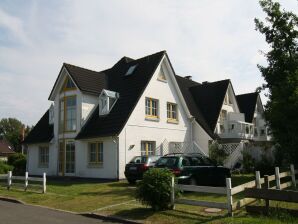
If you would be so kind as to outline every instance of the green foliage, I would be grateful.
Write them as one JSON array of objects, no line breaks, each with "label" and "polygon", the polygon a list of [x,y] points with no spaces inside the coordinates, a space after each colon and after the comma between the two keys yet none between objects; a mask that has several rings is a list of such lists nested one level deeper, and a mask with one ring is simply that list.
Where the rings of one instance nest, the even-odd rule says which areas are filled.
[{"label": "green foliage", "polygon": [[294,13],[282,10],[280,4],[271,0],[261,0],[260,4],[263,10],[266,14],[266,18],[265,22],[255,19],[256,29],[262,33],[265,37],[270,49],[265,55],[267,59],[267,66],[258,65],[259,68],[266,83],[262,87],[268,91],[268,102],[265,108],[265,116],[274,138],[279,145],[280,154],[287,163],[298,163],[298,152],[297,148],[298,142],[298,118],[297,114],[298,108],[298,30],[298,18]]},{"label": "green foliage", "polygon": [[174,175],[167,169],[152,168],[148,170],[148,171],[144,173],[143,180],[139,182],[136,192],[136,198],[142,203],[151,206],[155,210],[162,210],[170,208],[171,186],[171,179]]},{"label": "green foliage", "polygon": [[23,175],[25,173],[26,169],[26,156],[20,153],[17,153],[10,155],[8,158],[7,164],[14,167],[14,174],[17,175]]},{"label": "green foliage", "polygon": [[0,174],[6,174],[9,172],[7,171],[12,171],[13,169],[13,167],[9,165],[5,162],[0,160]]},{"label": "green foliage", "polygon": [[219,165],[223,165],[224,161],[228,156],[228,154],[216,141],[209,145],[209,158],[217,164]]},{"label": "green foliage", "polygon": [[243,158],[242,162],[243,172],[246,173],[251,173],[255,171],[255,168],[256,162],[253,158],[250,153],[245,150],[242,153]]},{"label": "green foliage", "polygon": [[267,157],[266,155],[262,154],[261,156],[261,160],[256,163],[255,165],[255,169],[256,171],[260,171],[261,175],[269,175],[274,174],[275,170],[275,168],[273,160]]},{"label": "green foliage", "polygon": [[22,139],[21,134],[23,128],[25,128],[25,135],[23,136],[27,136],[31,129],[29,126],[25,127],[25,126],[22,122],[17,119],[13,118],[5,118],[1,120],[0,121],[0,137],[4,138],[5,139],[13,146],[16,151],[20,151],[21,149],[21,143]]}]

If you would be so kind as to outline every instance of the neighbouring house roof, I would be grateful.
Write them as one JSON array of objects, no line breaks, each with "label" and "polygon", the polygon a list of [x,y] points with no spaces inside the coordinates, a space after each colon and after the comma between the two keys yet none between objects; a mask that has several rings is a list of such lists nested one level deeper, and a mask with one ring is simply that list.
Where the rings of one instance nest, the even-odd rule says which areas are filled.
[{"label": "neighbouring house roof", "polygon": [[49,110],[46,111],[46,112],[34,127],[25,139],[23,143],[25,144],[44,143],[50,142],[54,135],[53,130],[53,125],[51,124],[49,124]]},{"label": "neighbouring house roof", "polygon": [[7,141],[0,139],[0,156],[7,156],[11,154],[15,153],[13,148]]},{"label": "neighbouring house roof", "polygon": [[194,86],[190,88],[190,91],[197,105],[200,109],[205,119],[213,133],[220,113],[227,90],[230,83],[230,80],[220,80],[222,81],[210,82],[204,83],[201,85]]},{"label": "neighbouring house roof", "polygon": [[208,123],[202,113],[201,109],[195,99],[191,91],[190,90],[191,88],[196,86],[200,86],[201,84],[187,78],[186,78],[176,75],[176,79],[180,89],[188,108],[191,114],[201,126],[210,136],[210,137],[214,137],[214,134]]},{"label": "neighbouring house roof", "polygon": [[[83,139],[96,137],[115,136],[119,134],[125,125],[141,96],[148,84],[157,67],[166,53],[165,50],[136,60],[124,57],[120,60],[111,68],[104,72],[108,81],[105,89],[117,92],[120,96],[115,105],[108,115],[99,116],[99,108],[97,106],[86,123],[82,128],[76,139]],[[130,76],[124,76],[129,68],[134,65],[138,65]]]},{"label": "neighbouring house roof", "polygon": [[240,112],[245,114],[245,121],[251,123],[252,123],[257,102],[257,100],[259,93],[255,92],[251,93],[250,93],[238,95],[236,97],[239,107]]}]

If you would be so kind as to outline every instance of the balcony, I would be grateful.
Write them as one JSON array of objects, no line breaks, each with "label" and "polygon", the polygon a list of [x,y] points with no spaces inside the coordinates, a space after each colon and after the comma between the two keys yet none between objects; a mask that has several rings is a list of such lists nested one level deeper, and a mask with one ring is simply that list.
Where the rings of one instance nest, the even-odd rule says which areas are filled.
[{"label": "balcony", "polygon": [[220,124],[220,132],[218,133],[221,138],[234,138],[249,139],[253,139],[254,137],[254,126],[252,123],[248,123],[243,121],[231,120],[230,121],[226,120],[223,124]]}]

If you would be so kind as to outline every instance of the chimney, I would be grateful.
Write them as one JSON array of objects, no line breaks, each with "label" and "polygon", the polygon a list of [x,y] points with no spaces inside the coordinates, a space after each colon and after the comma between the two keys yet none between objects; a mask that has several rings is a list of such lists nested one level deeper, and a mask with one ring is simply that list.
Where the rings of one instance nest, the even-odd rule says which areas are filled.
[{"label": "chimney", "polygon": [[184,76],[185,79],[192,80],[192,76]]},{"label": "chimney", "polygon": [[205,81],[201,83],[204,84],[202,85],[210,83],[207,81]]},{"label": "chimney", "polygon": [[20,136],[21,134],[21,142],[23,142],[25,137],[25,127],[23,124],[21,130]]}]

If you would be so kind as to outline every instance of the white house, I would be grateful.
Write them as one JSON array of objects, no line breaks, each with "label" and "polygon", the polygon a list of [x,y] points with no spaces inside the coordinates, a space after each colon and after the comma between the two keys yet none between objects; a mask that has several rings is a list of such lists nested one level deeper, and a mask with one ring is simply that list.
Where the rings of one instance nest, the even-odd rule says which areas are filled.
[{"label": "white house", "polygon": [[[53,103],[24,141],[28,147],[27,168],[30,174],[41,175],[44,171],[49,175],[74,176],[84,177],[118,179],[124,178],[124,172],[125,164],[135,156],[169,152],[171,147],[183,144],[189,148],[195,148],[203,153],[208,154],[208,145],[212,139],[244,139],[259,140],[259,135],[253,135],[255,128],[261,132],[264,125],[258,112],[262,113],[262,106],[259,96],[255,102],[253,119],[246,120],[245,107],[239,107],[231,82],[227,80],[211,83],[199,83],[192,81],[190,77],[181,77],[176,75],[166,52],[162,51],[136,60],[124,57],[110,68],[100,72],[93,71],[64,63],[48,98]],[[243,123],[253,129],[249,131],[253,138],[236,125]],[[234,130],[229,133],[225,130]]]}]

